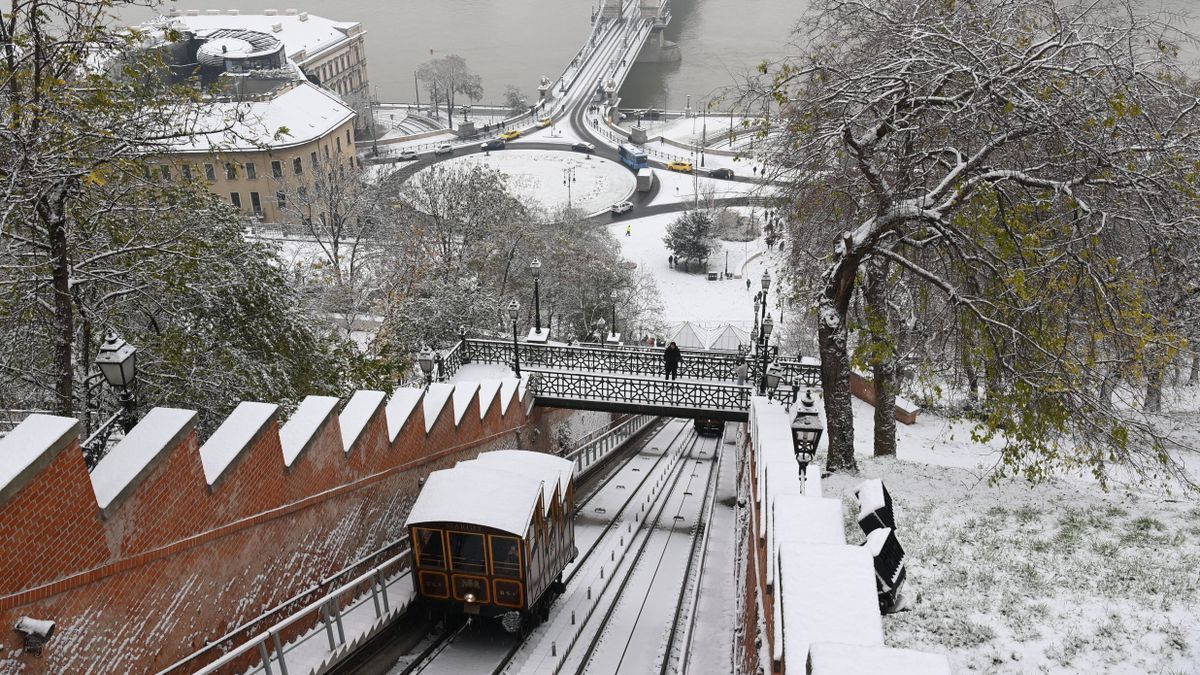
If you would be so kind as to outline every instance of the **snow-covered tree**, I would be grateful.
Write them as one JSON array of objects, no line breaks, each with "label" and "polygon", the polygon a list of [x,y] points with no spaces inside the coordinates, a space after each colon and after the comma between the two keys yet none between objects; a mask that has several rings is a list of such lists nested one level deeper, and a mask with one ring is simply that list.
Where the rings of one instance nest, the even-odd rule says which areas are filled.
[{"label": "snow-covered tree", "polygon": [[1168,25],[1120,0],[1081,3],[1034,0],[817,0],[796,40],[800,53],[767,72],[767,93],[777,108],[769,168],[791,184],[785,196],[793,246],[825,259],[816,305],[832,469],[855,468],[849,382],[853,339],[847,317],[872,266],[944,302],[958,317],[956,342],[983,382],[976,437],[1003,439],[1003,470],[1036,478],[1059,466],[1086,466],[1102,478],[1115,461],[1149,471],[1176,468],[1151,422],[1103,398],[1105,375],[1118,370],[1125,379],[1155,372],[1184,345],[1180,334],[1154,316],[1148,301],[1158,280],[1127,259],[1137,250],[1142,261],[1168,243],[1196,236],[1197,98],[1178,66]]},{"label": "snow-covered tree", "polygon": [[430,87],[431,101],[442,102],[446,105],[448,126],[453,129],[453,115],[456,96],[461,93],[472,101],[481,100],[483,93],[482,81],[479,75],[470,70],[463,58],[455,53],[423,62],[418,68],[416,77]]},{"label": "snow-covered tree", "polygon": [[677,259],[698,262],[706,260],[716,246],[716,234],[717,224],[713,213],[706,209],[694,209],[685,212],[668,226],[664,242]]}]

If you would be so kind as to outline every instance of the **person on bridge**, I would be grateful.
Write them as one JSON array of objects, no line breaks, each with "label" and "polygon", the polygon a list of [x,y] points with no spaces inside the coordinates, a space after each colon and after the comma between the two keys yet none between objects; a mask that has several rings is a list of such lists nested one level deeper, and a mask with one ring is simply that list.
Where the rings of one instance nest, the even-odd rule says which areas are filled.
[{"label": "person on bridge", "polygon": [[747,379],[748,369],[748,365],[745,359],[740,359],[735,369],[734,373],[739,386],[745,385]]},{"label": "person on bridge", "polygon": [[676,343],[672,341],[668,346],[664,352],[665,371],[667,380],[672,380],[677,379],[677,372],[679,364],[681,360],[681,353]]}]

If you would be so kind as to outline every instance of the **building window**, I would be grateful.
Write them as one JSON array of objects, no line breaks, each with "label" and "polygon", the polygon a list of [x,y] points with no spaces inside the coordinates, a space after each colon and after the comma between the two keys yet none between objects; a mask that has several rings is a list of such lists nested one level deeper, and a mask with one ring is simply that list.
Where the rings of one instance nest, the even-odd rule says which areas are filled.
[{"label": "building window", "polygon": [[324,156],[327,161],[330,157],[330,154],[329,149],[327,144],[323,146]]},{"label": "building window", "polygon": [[225,162],[225,173],[227,180],[233,180],[237,177],[235,164],[230,162]]},{"label": "building window", "polygon": [[164,182],[169,182],[171,179],[171,169],[169,165],[164,164],[159,167],[161,177]]},{"label": "building window", "polygon": [[347,146],[351,144],[350,132],[349,128],[347,128],[346,133],[346,138]]},{"label": "building window", "polygon": [[311,164],[314,170],[318,167],[318,156],[316,151],[310,152],[310,158]]},{"label": "building window", "polygon": [[190,164],[183,164],[181,167],[181,172],[183,177],[185,181],[191,181],[193,177],[192,174],[192,168]]},{"label": "building window", "polygon": [[276,192],[277,206],[280,210],[286,208],[287,202],[286,194],[282,191]]},{"label": "building window", "polygon": [[142,170],[143,168],[143,176],[146,181],[149,182],[152,180],[152,173],[150,165],[143,165]]},{"label": "building window", "polygon": [[255,215],[262,216],[262,207],[259,192],[250,192],[251,206],[252,211]]},{"label": "building window", "polygon": [[293,159],[293,168],[294,174],[299,175],[303,173],[302,159],[298,157]]},{"label": "building window", "polygon": [[307,196],[307,190],[306,186],[299,186],[297,189],[297,194],[300,199],[305,199]]},{"label": "building window", "polygon": [[207,163],[204,165],[205,169],[205,176],[208,181],[215,182],[215,169],[214,165],[210,163]]},{"label": "building window", "polygon": [[335,137],[336,147],[336,152],[341,153],[342,148],[341,139],[340,137]]},{"label": "building window", "polygon": [[251,180],[257,180],[257,174],[256,167],[254,163],[247,163],[244,165],[245,169],[247,178]]},{"label": "building window", "polygon": [[278,179],[283,177],[283,167],[282,162],[274,159],[271,163],[272,171],[272,177]]},{"label": "building window", "polygon": [[240,209],[241,207],[241,202],[240,193],[236,192],[231,192],[230,195],[232,204],[235,208]]}]

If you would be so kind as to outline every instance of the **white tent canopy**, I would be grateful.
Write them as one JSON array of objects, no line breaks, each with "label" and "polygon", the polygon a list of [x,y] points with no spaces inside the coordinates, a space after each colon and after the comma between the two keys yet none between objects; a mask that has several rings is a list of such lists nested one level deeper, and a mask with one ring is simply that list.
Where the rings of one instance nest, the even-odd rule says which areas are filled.
[{"label": "white tent canopy", "polygon": [[675,342],[680,349],[692,349],[701,350],[707,348],[707,343],[708,331],[690,322],[683,322],[676,329],[667,342]]},{"label": "white tent canopy", "polygon": [[708,349],[733,352],[738,350],[739,346],[744,345],[749,343],[749,333],[730,324],[726,324],[725,326],[711,333],[711,340],[708,346]]}]

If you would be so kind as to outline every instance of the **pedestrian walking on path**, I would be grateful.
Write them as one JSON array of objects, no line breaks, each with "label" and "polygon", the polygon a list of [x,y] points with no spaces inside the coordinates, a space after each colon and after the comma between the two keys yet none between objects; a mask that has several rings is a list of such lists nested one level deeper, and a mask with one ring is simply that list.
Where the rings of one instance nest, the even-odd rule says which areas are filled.
[{"label": "pedestrian walking on path", "polygon": [[673,255],[670,255],[668,259],[670,268],[674,268],[675,266],[675,259]]},{"label": "pedestrian walking on path", "polygon": [[681,360],[681,353],[675,342],[671,342],[664,352],[664,359],[666,378],[668,380],[676,380],[678,367]]},{"label": "pedestrian walking on path", "polygon": [[751,280],[748,276],[746,279],[746,286],[748,291],[750,290],[751,284]]},{"label": "pedestrian walking on path", "polygon": [[627,224],[625,236],[629,237],[630,235],[631,237],[631,225]]}]

